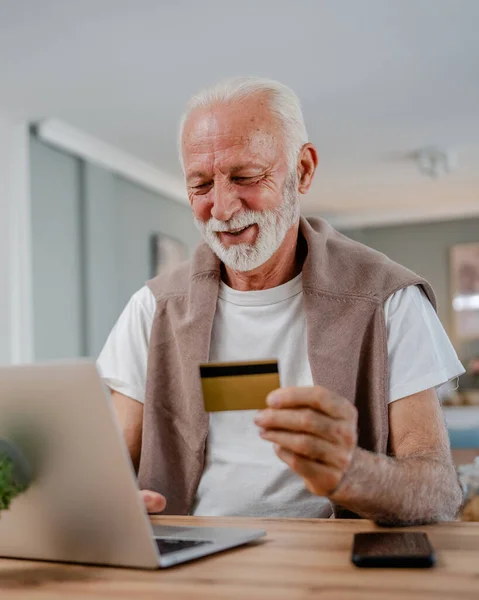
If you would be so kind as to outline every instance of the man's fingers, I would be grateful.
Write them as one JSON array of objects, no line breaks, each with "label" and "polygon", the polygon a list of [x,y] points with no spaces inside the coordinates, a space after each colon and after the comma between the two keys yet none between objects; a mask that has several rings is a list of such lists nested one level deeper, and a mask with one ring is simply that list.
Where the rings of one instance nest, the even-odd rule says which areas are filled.
[{"label": "man's fingers", "polygon": [[341,482],[343,475],[341,471],[303,457],[291,451],[277,445],[273,446],[278,457],[294,471],[304,479],[307,489],[311,492],[319,496],[329,496],[335,491]]},{"label": "man's fingers", "polygon": [[141,490],[140,493],[148,513],[158,513],[163,511],[166,506],[166,501],[165,497],[158,493],[150,490]]},{"label": "man's fingers", "polygon": [[348,441],[353,444],[356,434],[356,430],[355,425],[346,421],[333,419],[309,408],[294,409],[265,409],[257,413],[255,417],[255,422],[258,426],[266,429],[283,430],[307,433],[320,437],[333,443],[339,443],[343,441]]},{"label": "man's fingers", "polygon": [[303,478],[308,489],[315,494],[328,496],[334,493],[350,466],[357,443],[357,408],[346,399],[320,386],[300,387],[280,388],[270,393],[267,398],[268,408],[257,413],[255,417],[255,423],[262,428],[260,434],[263,439],[273,442],[277,456]]},{"label": "man's fingers", "polygon": [[279,458],[298,474],[305,479],[314,479],[317,474],[319,464],[309,459],[300,456],[293,452],[275,444],[274,447],[275,452]]},{"label": "man's fingers", "polygon": [[274,408],[291,408],[308,407],[321,412],[335,419],[350,419],[354,411],[354,407],[349,401],[334,393],[326,389],[319,386],[314,386],[310,387],[298,387],[280,388],[270,393],[267,399],[267,404]]},{"label": "man's fingers", "polygon": [[344,470],[348,467],[351,460],[351,453],[329,442],[312,435],[271,430],[266,430],[260,433],[262,438],[272,442],[284,449],[289,450],[300,456],[331,466],[335,468]]}]

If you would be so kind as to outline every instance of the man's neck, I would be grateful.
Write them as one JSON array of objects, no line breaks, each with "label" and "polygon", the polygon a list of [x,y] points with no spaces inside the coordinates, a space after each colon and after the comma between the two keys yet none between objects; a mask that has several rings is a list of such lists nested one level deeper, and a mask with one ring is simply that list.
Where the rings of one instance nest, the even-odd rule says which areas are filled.
[{"label": "man's neck", "polygon": [[266,263],[251,271],[245,272],[241,272],[233,270],[222,264],[222,280],[231,288],[241,291],[248,291],[268,289],[281,285],[294,278],[301,272],[304,259],[304,254],[300,250],[300,245],[298,245],[298,238],[299,222],[289,229],[281,245],[275,253]]}]

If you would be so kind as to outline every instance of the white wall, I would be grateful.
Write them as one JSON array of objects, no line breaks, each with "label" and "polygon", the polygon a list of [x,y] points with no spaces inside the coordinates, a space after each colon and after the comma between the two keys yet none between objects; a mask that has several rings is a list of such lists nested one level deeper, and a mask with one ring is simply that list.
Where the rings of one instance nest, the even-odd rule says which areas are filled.
[{"label": "white wall", "polygon": [[32,341],[30,243],[30,205],[28,125],[0,112],[0,364],[27,362],[32,359]]}]

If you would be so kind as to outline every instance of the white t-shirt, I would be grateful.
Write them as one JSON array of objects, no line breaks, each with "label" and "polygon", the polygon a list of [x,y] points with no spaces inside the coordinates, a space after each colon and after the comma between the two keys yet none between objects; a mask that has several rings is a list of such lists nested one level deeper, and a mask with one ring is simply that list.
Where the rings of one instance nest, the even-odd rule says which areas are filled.
[{"label": "white t-shirt", "polygon": [[[253,421],[255,411],[211,413],[205,467],[198,489],[193,513],[199,515],[218,515],[312,517],[328,516],[330,512],[329,502],[310,493],[305,487],[302,479],[277,458],[270,443],[259,437],[258,428]],[[307,352],[306,324],[303,306],[302,274],[285,284],[267,290],[240,292],[221,283],[213,326],[210,350],[210,361],[256,360],[277,357],[280,367],[281,386],[307,386],[313,383]],[[390,402],[432,387],[437,387],[462,374],[464,370],[433,308],[421,290],[414,286],[398,291],[385,302],[385,315],[387,327],[390,386]],[[112,331],[98,360],[98,368],[107,386],[139,401],[144,402],[148,346],[156,302],[149,288],[144,287],[133,296]]]}]

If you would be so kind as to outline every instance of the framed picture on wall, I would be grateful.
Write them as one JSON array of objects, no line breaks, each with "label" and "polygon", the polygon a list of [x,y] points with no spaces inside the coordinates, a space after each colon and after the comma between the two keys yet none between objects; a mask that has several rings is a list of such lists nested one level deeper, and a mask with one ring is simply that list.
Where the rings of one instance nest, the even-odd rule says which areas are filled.
[{"label": "framed picture on wall", "polygon": [[479,339],[479,243],[454,245],[451,249],[451,283],[454,336],[457,345],[463,340]]},{"label": "framed picture on wall", "polygon": [[186,244],[174,238],[162,233],[153,233],[150,239],[150,250],[151,278],[155,277],[164,271],[173,268],[188,258],[188,248]]}]

